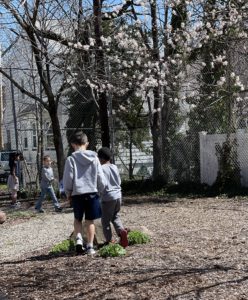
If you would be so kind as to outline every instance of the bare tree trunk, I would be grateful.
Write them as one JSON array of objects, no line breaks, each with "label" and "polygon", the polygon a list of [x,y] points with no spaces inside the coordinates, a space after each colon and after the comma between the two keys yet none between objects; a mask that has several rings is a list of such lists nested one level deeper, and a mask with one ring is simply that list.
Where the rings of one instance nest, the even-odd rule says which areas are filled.
[{"label": "bare tree trunk", "polygon": [[[168,99],[175,97],[177,92],[176,89],[179,90],[179,86],[175,86],[170,84],[172,81],[174,85],[173,76],[177,75],[179,71],[175,69],[172,69],[169,75],[172,78],[168,78],[168,84],[163,88],[163,92],[162,111],[161,109],[162,117],[161,127],[162,135],[162,146],[163,151],[162,162],[162,173],[164,178],[169,179],[170,164],[171,156],[171,151],[172,147],[171,143],[172,131],[175,135],[176,119],[175,115],[177,114],[176,109],[177,109]],[[178,52],[178,48],[173,48],[167,41],[168,38],[166,33],[168,24],[169,21],[172,28],[172,37],[175,45],[177,46],[177,41],[173,35],[181,28],[181,23],[187,21],[186,6],[183,0],[182,3],[175,7],[177,14],[172,16],[170,20],[169,16],[169,12],[168,7],[166,3],[164,8],[165,12],[164,21],[164,56],[165,60]]]},{"label": "bare tree trunk", "polygon": [[[16,31],[24,32],[20,34],[21,37],[25,36],[26,40],[30,43],[32,53],[33,53],[42,88],[49,102],[44,101],[39,97],[23,88],[22,86],[3,70],[1,68],[1,73],[10,80],[12,85],[14,85],[28,96],[37,101],[47,110],[51,118],[55,149],[56,151],[58,167],[59,179],[61,179],[63,175],[64,159],[64,155],[62,138],[58,116],[58,106],[59,96],[63,90],[63,84],[56,96],[53,91],[53,76],[51,76],[50,68],[51,62],[49,55],[48,46],[49,42],[45,40],[43,36],[40,32],[40,29],[44,29],[44,24],[46,24],[45,1],[34,1],[34,4],[31,15],[29,11],[27,3],[24,3],[24,15],[14,8],[9,1],[4,2],[3,4],[6,10],[8,10],[19,25],[21,29]],[[36,24],[38,13],[41,8],[43,13],[41,28],[37,28]]]},{"label": "bare tree trunk", "polygon": [[[101,5],[101,1],[99,0],[93,0],[94,20],[94,26],[96,45],[97,46],[96,53],[96,66],[98,75],[100,79],[104,79],[106,75],[104,65],[105,67],[105,61],[104,54],[102,48],[102,43],[101,39],[102,31],[102,27],[101,22],[102,18]],[[99,108],[101,132],[102,145],[108,147],[110,147],[110,137],[108,119],[108,100],[106,92],[101,92],[99,96]]]},{"label": "bare tree trunk", "polygon": [[57,112],[57,108],[54,104],[54,106],[49,105],[49,113],[51,120],[52,127],[53,133],[54,144],[56,153],[59,179],[60,181],[63,177],[64,163],[64,155],[62,138],[59,121]]}]

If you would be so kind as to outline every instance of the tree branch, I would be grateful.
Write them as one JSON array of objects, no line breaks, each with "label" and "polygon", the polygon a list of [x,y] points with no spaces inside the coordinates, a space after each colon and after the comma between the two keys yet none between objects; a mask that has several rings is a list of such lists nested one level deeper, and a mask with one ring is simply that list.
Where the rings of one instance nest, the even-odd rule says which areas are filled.
[{"label": "tree branch", "polygon": [[27,23],[24,21],[25,20],[21,18],[16,10],[12,7],[11,6],[6,0],[3,4],[3,5],[5,8],[6,9],[11,13],[21,27],[25,29],[27,27]]},{"label": "tree branch", "polygon": [[[145,33],[142,29],[143,28],[139,27],[139,31],[144,42],[146,47],[148,50],[149,51],[152,53],[153,52],[150,45],[149,44],[148,38],[147,37]],[[133,16],[136,21],[138,20],[137,14],[134,8],[134,6],[132,6],[132,12]]]},{"label": "tree branch", "polygon": [[35,25],[37,19],[39,4],[40,4],[40,0],[36,0],[34,6],[34,8],[32,20],[32,24]]},{"label": "tree branch", "polygon": [[107,13],[107,16],[102,16],[102,20],[104,21],[107,20],[111,20],[115,18],[119,17],[128,11],[128,9],[132,4],[133,6],[133,0],[127,0],[125,4],[122,7],[117,13],[115,12],[111,12]]},{"label": "tree branch", "polygon": [[17,88],[23,93],[29,97],[37,101],[43,105],[45,109],[46,108],[48,111],[48,105],[38,97],[29,91],[25,89],[7,73],[1,68],[0,69],[0,73],[14,84],[16,87]]},{"label": "tree branch", "polygon": [[54,99],[54,95],[52,91],[51,85],[46,79],[46,77],[43,70],[42,63],[42,59],[40,53],[41,52],[39,48],[38,47],[34,34],[33,29],[30,27],[28,27],[26,31],[31,43],[32,51],[33,51],[37,67],[38,72],[44,89],[49,101],[52,99]]}]

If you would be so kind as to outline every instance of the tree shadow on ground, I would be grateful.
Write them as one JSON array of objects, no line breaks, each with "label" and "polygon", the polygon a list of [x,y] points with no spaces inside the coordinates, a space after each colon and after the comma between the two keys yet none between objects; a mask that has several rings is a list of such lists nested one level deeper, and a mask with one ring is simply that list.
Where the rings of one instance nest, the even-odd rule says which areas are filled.
[{"label": "tree shadow on ground", "polygon": [[[233,284],[239,284],[248,280],[248,275],[244,274],[237,275],[233,275],[232,279],[227,280],[223,279],[218,279],[217,275],[221,275],[233,271],[235,272],[240,271],[233,267],[229,267],[224,265],[214,265],[198,268],[176,268],[148,267],[144,266],[136,269],[130,266],[121,268],[117,267],[113,269],[104,283],[104,290],[99,282],[106,277],[106,270],[104,267],[104,259],[102,265],[99,260],[86,260],[84,264],[78,264],[77,260],[71,261],[71,267],[68,269],[68,261],[56,267],[55,261],[51,262],[49,261],[59,256],[49,255],[32,256],[24,261],[8,262],[14,264],[24,263],[28,261],[47,261],[48,265],[37,265],[23,273],[16,273],[19,279],[14,286],[15,290],[21,293],[23,282],[25,283],[25,293],[29,293],[39,288],[40,292],[43,291],[49,292],[48,296],[53,294],[56,289],[56,284],[63,280],[63,297],[67,297],[71,287],[75,285],[75,280],[77,280],[77,284],[80,288],[77,293],[77,299],[83,299],[90,298],[93,294],[99,299],[106,299],[106,296],[111,298],[113,291],[118,294],[118,289],[130,290],[130,288],[137,292],[141,291],[146,294],[147,288],[151,289],[158,288],[158,283],[163,287],[172,286],[172,289],[167,293],[163,299],[171,300],[182,299],[181,297],[190,296],[194,293],[194,299],[200,299],[202,294],[208,290],[221,286]],[[173,284],[179,285],[184,279],[190,282],[191,287],[180,289],[173,292]],[[208,274],[211,281],[208,285],[204,281],[199,283],[195,286],[195,279]],[[87,272],[87,280],[81,275]],[[71,254],[66,253],[63,257],[70,257]],[[163,291],[159,291],[159,296],[163,296]],[[9,281],[9,287],[14,288]],[[247,270],[243,270],[242,273],[247,273]]]},{"label": "tree shadow on ground", "polygon": [[178,198],[175,196],[164,197],[154,196],[140,196],[136,195],[138,196],[125,196],[123,199],[123,205],[132,205],[142,204],[166,204],[176,202]]},{"label": "tree shadow on ground", "polygon": [[[165,300],[172,300],[181,299],[182,296],[186,296],[193,293],[195,294],[195,299],[198,300],[203,299],[201,297],[204,292],[210,289],[223,285],[227,285],[234,284],[236,285],[248,280],[248,276],[244,276],[241,278],[231,280],[223,281],[201,287],[197,287],[194,289],[192,289],[182,293],[174,294],[166,298]],[[240,298],[238,299],[243,299],[245,300],[245,298]]]},{"label": "tree shadow on ground", "polygon": [[21,264],[32,261],[48,261],[56,259],[62,257],[71,257],[78,256],[78,254],[74,251],[70,251],[72,252],[67,252],[55,254],[47,253],[49,254],[36,255],[25,258],[26,259],[15,260],[0,262],[0,266],[9,265],[16,265]]},{"label": "tree shadow on ground", "polygon": [[[136,287],[142,284],[151,285],[159,280],[165,285],[170,284],[177,281],[179,282],[183,277],[192,276],[198,276],[203,275],[209,273],[225,272],[232,271],[237,271],[237,269],[232,267],[228,267],[220,265],[213,265],[212,267],[200,268],[176,269],[169,269],[147,268],[143,270],[123,270],[115,272],[115,276],[125,273],[129,274],[134,273],[137,275],[145,275],[145,278],[132,279],[119,283],[114,284],[115,289],[122,287]],[[173,294],[163,299],[168,300],[172,300],[181,299],[182,296],[186,296],[194,293],[196,298],[193,299],[199,299],[204,292],[208,290],[222,285],[237,284],[241,283],[248,280],[248,276],[242,276],[243,277],[234,278],[231,280],[224,280],[207,285],[201,287],[197,286],[184,292]],[[99,299],[103,298],[108,295],[111,291],[112,287],[110,289],[106,290],[98,295]],[[89,295],[93,292],[93,289],[84,294],[84,296]],[[162,272],[159,274],[153,274],[153,273]],[[247,270],[243,271],[243,272],[247,273]]]}]

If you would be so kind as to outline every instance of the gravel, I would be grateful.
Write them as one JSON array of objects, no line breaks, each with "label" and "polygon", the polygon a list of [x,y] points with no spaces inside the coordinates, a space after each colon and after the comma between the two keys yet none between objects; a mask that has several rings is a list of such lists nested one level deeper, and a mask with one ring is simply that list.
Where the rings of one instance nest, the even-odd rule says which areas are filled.
[{"label": "gravel", "polygon": [[73,229],[73,213],[60,213],[56,214],[52,213],[42,215],[40,214],[35,217],[32,217],[28,220],[21,220],[24,222],[16,221],[11,227],[8,221],[0,226],[0,261],[10,260],[17,259],[28,253],[35,251],[38,251],[47,247],[53,246],[55,244],[69,237]]}]

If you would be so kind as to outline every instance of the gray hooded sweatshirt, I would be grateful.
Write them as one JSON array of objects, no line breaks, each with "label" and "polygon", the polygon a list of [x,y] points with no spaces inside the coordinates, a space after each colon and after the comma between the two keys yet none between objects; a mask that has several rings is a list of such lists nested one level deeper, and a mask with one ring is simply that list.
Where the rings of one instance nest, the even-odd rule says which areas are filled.
[{"label": "gray hooded sweatshirt", "polygon": [[121,188],[121,180],[118,169],[116,165],[109,163],[107,163],[102,165],[103,170],[106,180],[106,187],[104,191],[101,195],[102,200],[103,202],[107,201],[116,200],[120,199],[120,201],[122,197]]},{"label": "gray hooded sweatshirt", "polygon": [[71,156],[67,158],[65,165],[63,178],[63,182],[64,190],[67,195],[79,195],[88,193],[103,192],[106,184],[104,174],[98,158],[96,153],[92,151],[88,150],[83,151],[79,150],[74,152]]},{"label": "gray hooded sweatshirt", "polygon": [[48,188],[52,186],[52,183],[54,179],[53,170],[51,167],[47,167],[43,166],[42,170],[41,181],[41,188]]}]

